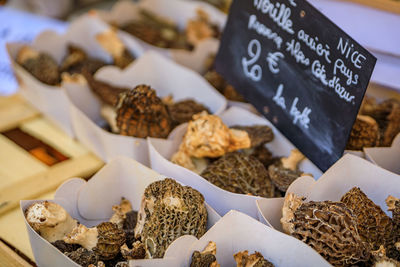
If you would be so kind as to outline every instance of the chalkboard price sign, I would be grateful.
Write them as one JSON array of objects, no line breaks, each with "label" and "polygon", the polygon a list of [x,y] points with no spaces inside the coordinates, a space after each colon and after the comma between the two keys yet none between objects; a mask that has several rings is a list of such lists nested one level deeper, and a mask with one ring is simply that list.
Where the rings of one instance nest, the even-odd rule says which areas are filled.
[{"label": "chalkboard price sign", "polygon": [[232,4],[216,61],[216,70],[267,118],[313,162],[324,171],[340,158],[343,153],[349,135],[377,59],[305,0],[234,0]]}]

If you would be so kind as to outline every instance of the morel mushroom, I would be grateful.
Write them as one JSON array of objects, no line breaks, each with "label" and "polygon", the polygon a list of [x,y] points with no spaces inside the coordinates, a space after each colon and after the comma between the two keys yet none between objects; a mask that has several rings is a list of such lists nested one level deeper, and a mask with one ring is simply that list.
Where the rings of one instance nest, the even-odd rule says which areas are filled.
[{"label": "morel mushroom", "polygon": [[143,243],[139,241],[137,241],[132,244],[132,249],[128,248],[128,247],[125,243],[121,248],[120,247],[122,256],[127,260],[138,259],[144,259],[146,254],[145,248]]},{"label": "morel mushroom", "polygon": [[370,251],[370,247],[367,243],[363,242],[358,232],[356,218],[350,209],[348,209],[344,203],[328,201],[318,202],[312,201],[304,203],[302,198],[298,197],[292,193],[288,193],[285,199],[283,209],[283,216],[281,219],[282,226],[286,232],[309,245],[313,248],[330,263],[335,266],[351,265],[364,262],[369,259]]},{"label": "morel mushroom", "polygon": [[393,105],[392,110],[388,116],[387,117],[387,125],[385,129],[384,130],[383,135],[382,146],[391,146],[392,144],[393,139],[400,133],[400,103],[396,104]]},{"label": "morel mushroom", "polygon": [[347,143],[346,149],[353,150],[361,150],[365,147],[374,147],[379,145],[380,134],[379,131],[379,127],[376,121],[371,117],[362,115],[358,115],[351,131],[350,136]]},{"label": "morel mushroom", "polygon": [[64,253],[65,255],[78,264],[84,267],[88,267],[89,265],[93,264],[96,266],[99,259],[97,254],[95,252],[86,249],[82,247],[74,251]]},{"label": "morel mushroom", "polygon": [[45,239],[50,242],[54,242],[58,240],[62,240],[65,235],[70,232],[77,226],[77,221],[72,218],[64,208],[53,202],[46,201],[42,202],[34,203],[25,210],[25,216],[27,221],[32,228],[37,232]]},{"label": "morel mushroom", "polygon": [[60,66],[60,73],[66,72],[72,74],[76,73],[81,75],[83,71],[88,71],[92,76],[97,70],[106,65],[106,63],[102,61],[97,59],[91,58],[81,49],[77,47],[72,45],[68,45],[68,53],[63,60]]},{"label": "morel mushroom", "polygon": [[90,88],[101,100],[103,102],[114,107],[118,104],[120,94],[129,90],[128,88],[118,87],[105,82],[103,82],[94,78],[92,74],[85,70],[82,73],[84,76]]},{"label": "morel mushroom", "polygon": [[234,129],[246,131],[248,134],[251,142],[251,146],[252,148],[260,146],[272,141],[274,137],[273,131],[270,127],[263,125],[254,125],[252,126],[232,126],[231,129]]},{"label": "morel mushroom", "polygon": [[381,208],[377,205],[362,192],[360,188],[355,187],[350,190],[344,195],[342,197],[340,201],[344,203],[349,209],[351,209],[356,218],[357,224],[358,224],[357,228],[360,236],[362,240],[370,244],[373,250],[377,250],[382,245],[386,246],[385,241],[389,239],[393,227],[391,219],[385,214]]},{"label": "morel mushroom", "polygon": [[216,243],[212,241],[210,241],[207,246],[206,246],[202,252],[196,251],[194,251],[191,258],[191,262],[190,267],[218,267],[220,266],[217,261],[216,256]]},{"label": "morel mushroom", "polygon": [[74,244],[78,244],[88,250],[92,250],[99,255],[99,258],[105,260],[114,258],[120,251],[120,247],[125,243],[125,235],[123,230],[119,229],[117,225],[113,223],[108,222],[104,222],[92,228],[88,228],[81,224],[72,230],[63,240],[67,243]]},{"label": "morel mushroom", "polygon": [[205,111],[209,113],[209,110],[203,105],[191,99],[186,99],[188,100],[183,100],[178,102],[167,105],[168,110],[171,117],[172,122],[173,126],[176,126],[180,124],[185,123],[191,120],[193,116],[194,115],[203,111]]},{"label": "morel mushroom", "polygon": [[136,228],[137,220],[137,216],[138,212],[133,210],[128,212],[125,215],[125,219],[123,222],[123,224],[122,229],[123,229],[125,233],[126,239],[127,244],[131,244],[135,242],[136,241],[134,231],[135,226]]},{"label": "morel mushroom", "polygon": [[391,234],[390,243],[391,243],[387,248],[387,254],[388,256],[397,260],[400,261],[400,199],[397,198],[393,196],[390,196],[386,199],[386,203],[388,207],[388,210],[392,212],[392,217],[393,229]]},{"label": "morel mushroom", "polygon": [[122,69],[126,67],[132,62],[136,59],[131,54],[126,48],[125,46],[118,36],[116,29],[112,29],[96,35],[96,39],[101,46],[102,46],[104,50],[111,54],[114,61],[114,65]]},{"label": "morel mushroom", "polygon": [[381,245],[379,249],[375,251],[371,251],[372,261],[373,267],[398,267],[400,266],[400,262],[394,260],[386,256],[386,251],[384,247],[382,246]]},{"label": "morel mushroom", "polygon": [[289,157],[280,159],[280,162],[277,162],[269,166],[268,169],[269,176],[273,183],[280,191],[285,192],[293,181],[299,177],[304,173],[298,169],[298,164],[304,159],[304,155],[297,149],[293,149]]},{"label": "morel mushroom", "polygon": [[205,157],[219,157],[228,152],[250,147],[250,139],[247,132],[228,128],[217,115],[209,115],[206,111],[193,116],[193,120],[189,122],[188,127],[178,151],[172,156],[171,161],[186,168],[193,170],[197,170],[190,157],[202,158]]},{"label": "morel mushroom", "polygon": [[42,82],[49,85],[57,85],[60,81],[60,75],[56,61],[52,57],[46,53],[37,51],[32,48],[28,46],[24,46],[18,52],[16,60],[18,64],[19,64],[29,72],[37,79]]},{"label": "morel mushroom", "polygon": [[247,250],[236,253],[236,254],[233,255],[237,265],[235,266],[240,267],[273,267],[276,266],[269,261],[265,259],[261,253],[257,252],[253,253],[254,254],[249,255]]},{"label": "morel mushroom", "polygon": [[166,179],[152,183],[146,188],[142,199],[141,206],[138,216],[138,221],[135,230],[136,238],[139,238],[145,246],[146,254],[146,258],[162,258],[167,248],[174,240],[183,235],[188,234],[193,235],[199,238],[205,233],[207,221],[207,212],[202,194],[190,187],[181,185],[171,178]]},{"label": "morel mushroom", "polygon": [[234,87],[227,83],[223,77],[214,70],[209,70],[204,76],[205,79],[216,89],[228,99],[234,101],[245,102],[245,101],[244,97],[237,92]]},{"label": "morel mushroom", "polygon": [[171,120],[166,107],[160,98],[158,98],[155,91],[149,86],[143,85],[139,85],[132,90],[128,90],[120,94],[119,102],[116,110],[117,114],[116,121],[121,135],[132,136],[142,138],[150,137],[161,138],[166,138],[171,130]]},{"label": "morel mushroom", "polygon": [[196,9],[197,16],[195,19],[191,19],[187,22],[187,26],[185,32],[188,43],[194,46],[196,45],[205,39],[210,38],[218,38],[220,34],[219,30],[217,26],[211,23],[208,15],[205,11],[201,9]]},{"label": "morel mushroom", "polygon": [[138,19],[130,22],[122,26],[121,29],[138,38],[152,45],[162,48],[186,49],[190,49],[192,48],[187,41],[185,36],[179,30],[176,24],[170,20],[165,18],[146,10],[140,9]]},{"label": "morel mushroom", "polygon": [[113,209],[114,213],[108,222],[115,223],[120,229],[124,227],[123,226],[127,217],[127,213],[131,211],[132,211],[132,207],[130,201],[122,197],[119,205],[115,205],[111,208]]},{"label": "morel mushroom", "polygon": [[240,152],[232,152],[225,155],[208,165],[206,169],[200,175],[217,186],[225,190],[235,193],[266,197],[274,197],[274,187],[263,164],[255,158]]}]

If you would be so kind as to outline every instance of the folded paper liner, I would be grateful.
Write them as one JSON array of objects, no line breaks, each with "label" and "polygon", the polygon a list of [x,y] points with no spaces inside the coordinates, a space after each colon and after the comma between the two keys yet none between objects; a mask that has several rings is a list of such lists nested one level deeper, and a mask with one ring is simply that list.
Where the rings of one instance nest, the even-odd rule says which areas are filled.
[{"label": "folded paper liner", "polygon": [[[344,194],[354,187],[359,187],[373,202],[379,206],[390,216],[386,206],[385,199],[390,195],[400,198],[400,176],[394,173],[377,166],[366,160],[350,154],[346,154],[331,167],[316,181],[308,176],[301,177],[291,184],[287,191],[307,198],[306,201],[323,201],[327,200],[334,201],[339,201]],[[280,219],[282,216],[282,209],[284,198],[277,198],[275,199],[265,199],[257,200],[257,204],[260,220],[278,230],[282,230]]]},{"label": "folded paper liner", "polygon": [[[60,205],[75,219],[86,226],[90,227],[95,226],[101,222],[109,220],[113,213],[112,206],[120,203],[121,197],[124,197],[131,202],[133,210],[139,210],[142,196],[145,189],[150,183],[163,179],[165,177],[131,159],[122,157],[118,157],[106,165],[87,182],[79,178],[73,178],[65,182],[58,188],[52,201]],[[25,221],[35,261],[38,266],[79,266],[59,251],[31,228],[26,220]],[[207,230],[220,219],[219,215],[206,203],[208,215]],[[21,200],[21,213],[32,204],[43,200]],[[163,263],[162,259],[155,260],[142,260],[149,266],[153,266],[157,262]],[[133,261],[132,266],[136,266]]]},{"label": "folded paper liner", "polygon": [[[162,98],[172,94],[174,101],[178,101],[191,98],[209,108],[210,112],[218,114],[225,110],[227,103],[225,98],[221,95],[206,81],[198,74],[191,70],[185,68],[155,52],[148,51],[126,68],[122,70],[114,66],[106,66],[96,72],[95,78],[100,80],[120,87],[133,88],[140,84],[146,84],[155,89],[158,96]],[[108,132],[97,126],[105,123],[100,114],[101,103],[95,94],[93,94],[86,84],[72,83],[64,83],[64,86],[71,102],[71,119],[77,139],[89,148],[102,159],[107,162],[116,156],[120,155],[132,158],[149,167],[148,149],[146,139],[119,135]],[[160,144],[167,141],[164,139],[159,139]]]},{"label": "folded paper liner", "polygon": [[[222,32],[227,18],[225,14],[214,7],[206,3],[198,1],[172,0],[167,1],[161,0],[148,0],[135,3],[130,1],[120,1],[116,3],[110,11],[104,11],[100,10],[95,12],[102,20],[118,25],[122,25],[130,21],[134,18],[138,16],[140,9],[144,9],[161,16],[167,18],[176,23],[180,29],[186,28],[187,22],[191,19],[196,18],[198,8],[204,10],[209,16],[211,23],[216,24]],[[214,38],[208,38],[198,44],[192,51],[188,51],[181,49],[166,49],[157,47],[149,44],[125,32],[120,35],[127,39],[135,39],[142,46],[144,50],[152,50],[171,58],[178,63],[194,70],[200,73],[204,73],[205,69],[204,62],[210,54],[216,54],[219,46],[219,41]]]},{"label": "folded paper liner", "polygon": [[[54,123],[70,136],[74,136],[69,110],[70,102],[65,92],[61,90],[63,86],[51,86],[43,83],[38,80],[16,62],[16,58],[19,51],[25,44],[19,43],[8,43],[7,48],[13,69],[18,79],[21,88],[21,92],[24,96],[32,105],[43,113]],[[96,40],[96,35],[110,29],[110,26],[95,17],[89,16],[82,16],[70,24],[65,34],[59,34],[53,31],[45,31],[37,36],[31,45],[31,47],[39,51],[47,53],[53,57],[59,65],[67,52],[67,48],[68,44],[72,44],[81,48],[91,57],[100,59],[106,62],[112,62],[112,58],[100,45]],[[126,45],[127,49],[133,54],[137,56],[141,56],[143,49],[133,40],[129,40]]]},{"label": "folded paper liner", "polygon": [[[168,140],[161,142],[157,139],[152,138],[148,138],[149,152],[151,167],[155,170],[166,175],[172,176],[182,183],[189,185],[198,190],[205,196],[207,202],[214,207],[219,214],[223,215],[232,209],[240,211],[254,218],[257,218],[257,209],[255,200],[262,199],[261,197],[232,193],[222,189],[214,185],[199,175],[181,166],[174,164],[170,160],[173,154],[177,151],[186,130],[186,124],[178,127],[171,133]],[[274,135],[274,140],[265,146],[272,152],[274,156],[288,156],[291,150],[295,148],[269,121],[262,117],[256,115],[247,110],[236,107],[231,107],[220,115],[223,122],[229,126],[238,125],[250,126],[251,125],[267,125],[273,129]],[[317,179],[322,173],[316,166],[307,159],[304,159],[298,167],[306,173],[312,173]]]}]

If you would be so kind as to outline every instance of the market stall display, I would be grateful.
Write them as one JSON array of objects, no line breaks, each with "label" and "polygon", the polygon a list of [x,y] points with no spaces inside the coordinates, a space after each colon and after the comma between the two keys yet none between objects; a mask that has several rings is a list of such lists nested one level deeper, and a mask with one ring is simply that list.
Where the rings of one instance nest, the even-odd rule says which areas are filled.
[{"label": "market stall display", "polygon": [[[388,75],[382,75],[382,67],[397,62],[397,47],[387,44],[378,51],[379,42],[355,35],[340,27],[307,1],[235,1],[141,0],[109,3],[109,10],[88,9],[73,19],[64,34],[48,31],[42,33],[31,43],[10,43],[7,48],[22,93],[46,118],[20,103],[14,107],[0,99],[0,145],[0,163],[4,168],[5,177],[19,176],[14,179],[3,179],[0,188],[0,214],[10,210],[19,198],[30,199],[59,185],[53,199],[21,200],[18,215],[26,228],[33,254],[27,253],[38,266],[126,267],[131,266],[242,266],[400,266],[399,216],[400,96],[394,85],[396,66],[387,67]],[[11,226],[0,217],[0,225],[8,224],[6,238],[0,237],[0,259],[19,258],[3,249],[14,244]],[[102,164],[89,150],[105,162],[105,167],[89,178]],[[386,88],[369,83],[370,79],[394,87]],[[67,179],[72,175],[84,175],[88,180],[76,178]],[[384,21],[399,21],[394,16],[388,16]],[[335,6],[322,1],[315,6]],[[24,161],[29,171],[18,166]],[[372,74],[377,59],[377,73]]]}]

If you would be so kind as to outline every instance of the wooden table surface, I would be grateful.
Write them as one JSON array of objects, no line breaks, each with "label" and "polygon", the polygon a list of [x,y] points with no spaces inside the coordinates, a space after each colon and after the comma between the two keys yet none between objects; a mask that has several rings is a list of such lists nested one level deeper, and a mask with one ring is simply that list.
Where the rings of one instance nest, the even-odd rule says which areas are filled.
[{"label": "wooden table surface", "polygon": [[[24,199],[52,199],[57,187],[66,180],[73,177],[89,177],[104,165],[102,161],[75,140],[68,136],[54,125],[45,117],[36,110],[19,95],[14,95],[9,97],[0,97],[0,266],[30,266],[34,259],[25,227],[23,216],[19,208],[19,200]],[[64,155],[67,159],[51,166],[40,160],[32,153],[8,138],[4,133],[12,129],[18,129]],[[14,247],[21,253],[15,253]]]}]

